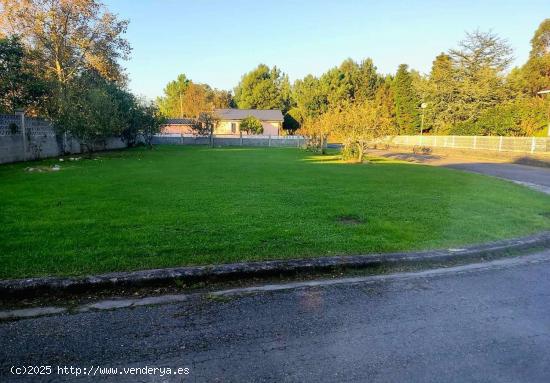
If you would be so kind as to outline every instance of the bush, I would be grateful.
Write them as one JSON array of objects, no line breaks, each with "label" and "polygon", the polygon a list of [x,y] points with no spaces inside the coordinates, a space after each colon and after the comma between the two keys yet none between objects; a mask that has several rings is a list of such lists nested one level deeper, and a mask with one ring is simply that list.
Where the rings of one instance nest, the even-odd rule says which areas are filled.
[{"label": "bush", "polygon": [[249,134],[259,134],[263,133],[263,126],[260,120],[253,116],[249,116],[247,117],[241,121],[240,128],[241,131],[245,131]]}]

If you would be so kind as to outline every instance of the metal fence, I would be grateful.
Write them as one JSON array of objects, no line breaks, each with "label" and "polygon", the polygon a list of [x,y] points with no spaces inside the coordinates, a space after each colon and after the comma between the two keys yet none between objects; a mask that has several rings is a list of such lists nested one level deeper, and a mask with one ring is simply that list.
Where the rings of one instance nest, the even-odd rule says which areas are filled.
[{"label": "metal fence", "polygon": [[460,149],[497,151],[502,152],[512,152],[539,153],[550,154],[550,137],[514,137],[492,136],[435,136],[426,135],[422,136],[399,136],[388,138],[387,142],[394,145],[419,146]]}]

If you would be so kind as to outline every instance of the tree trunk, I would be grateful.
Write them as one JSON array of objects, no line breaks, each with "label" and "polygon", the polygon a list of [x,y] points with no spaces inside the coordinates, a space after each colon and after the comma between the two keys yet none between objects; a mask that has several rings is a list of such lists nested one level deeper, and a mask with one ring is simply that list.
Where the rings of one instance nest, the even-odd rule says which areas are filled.
[{"label": "tree trunk", "polygon": [[363,147],[364,146],[360,143],[357,144],[358,150],[358,162],[361,163],[363,162],[364,152]]}]

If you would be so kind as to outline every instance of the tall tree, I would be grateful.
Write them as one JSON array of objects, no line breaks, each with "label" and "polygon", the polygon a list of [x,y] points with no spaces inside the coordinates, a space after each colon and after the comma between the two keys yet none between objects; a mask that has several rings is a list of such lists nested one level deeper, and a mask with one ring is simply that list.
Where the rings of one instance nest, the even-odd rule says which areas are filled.
[{"label": "tall tree", "polygon": [[247,73],[242,77],[240,82],[235,89],[235,94],[234,98],[237,106],[242,109],[282,109],[285,113],[290,106],[290,87],[288,77],[284,74],[276,67],[270,68],[264,64],[260,64],[258,67]]},{"label": "tall tree", "polygon": [[435,106],[441,109],[446,105],[448,113],[441,116],[435,116],[437,122],[435,127],[444,128],[448,123],[452,124],[450,133],[457,134],[471,134],[472,127],[483,112],[506,100],[510,97],[509,89],[505,85],[504,71],[512,59],[512,51],[507,42],[491,32],[474,31],[466,34],[466,38],[460,42],[457,49],[452,49],[448,52],[452,62],[452,69],[448,69],[448,61],[441,61],[441,75],[452,74],[455,90],[445,86],[442,90],[436,86],[436,93],[432,95],[436,102],[440,100],[444,103]]},{"label": "tall tree", "polygon": [[230,92],[216,89],[212,89],[209,85],[195,83],[187,78],[184,74],[180,74],[177,79],[168,83],[164,89],[164,96],[157,98],[157,103],[159,107],[161,114],[167,117],[174,117],[185,118],[183,117],[197,118],[202,112],[209,112],[214,108],[226,108],[232,106],[232,98]]},{"label": "tall tree", "polygon": [[48,75],[64,85],[87,68],[91,68],[107,79],[115,81],[123,81],[125,77],[118,60],[127,58],[131,50],[128,41],[122,37],[127,30],[128,20],[118,20],[114,14],[110,13],[102,3],[96,0],[0,0],[1,8],[0,29],[4,34],[20,36],[25,46],[34,52],[37,58],[37,64],[43,67]]},{"label": "tall tree", "polygon": [[356,82],[354,85],[354,98],[359,101],[369,100],[374,98],[377,91],[378,87],[382,85],[384,81],[383,77],[378,74],[377,69],[370,57],[365,60],[363,60],[359,66],[359,71]]},{"label": "tall tree", "polygon": [[457,99],[459,90],[458,87],[457,74],[451,58],[448,54],[442,53],[437,56],[433,62],[431,71],[429,75],[428,80],[425,99],[423,101],[427,104],[425,119],[426,127],[435,133],[442,134],[448,133],[455,122],[455,118],[453,106]]},{"label": "tall tree", "polygon": [[528,60],[522,69],[525,89],[526,93],[532,96],[536,95],[538,91],[550,89],[550,19],[545,19],[540,25],[536,31],[531,41],[531,49]]},{"label": "tall tree", "polygon": [[466,37],[458,43],[458,48],[450,50],[450,55],[459,68],[471,76],[480,71],[489,68],[499,73],[505,70],[513,60],[512,55],[513,51],[508,42],[490,31],[486,32],[475,30],[476,31],[466,33]]},{"label": "tall tree", "polygon": [[420,125],[420,115],[419,111],[421,102],[413,87],[411,75],[406,64],[401,64],[398,68],[395,78],[393,80],[393,92],[395,103],[395,112],[397,125],[401,133],[410,134],[415,134],[418,132]]},{"label": "tall tree", "polygon": [[10,38],[0,38],[0,113],[13,113],[17,108],[22,108],[35,113],[40,106],[40,102],[48,95],[48,88],[46,83],[38,77],[30,64],[24,48],[17,37]]},{"label": "tall tree", "polygon": [[298,116],[302,116],[303,118],[316,117],[322,113],[325,112],[328,105],[326,94],[322,91],[319,79],[310,74],[300,80],[299,79],[294,82],[292,97],[299,112],[295,111],[294,110],[293,115]]},{"label": "tall tree", "polygon": [[183,98],[187,89],[189,88],[190,80],[183,74],[179,74],[177,79],[169,82],[165,87],[163,96],[157,98],[157,103],[162,114],[168,117],[178,117],[183,118],[186,114],[183,107]]}]

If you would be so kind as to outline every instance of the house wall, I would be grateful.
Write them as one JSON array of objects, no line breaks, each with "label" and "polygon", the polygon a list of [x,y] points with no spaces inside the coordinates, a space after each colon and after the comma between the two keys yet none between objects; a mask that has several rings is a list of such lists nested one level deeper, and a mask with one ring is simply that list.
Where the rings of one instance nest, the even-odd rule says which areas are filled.
[{"label": "house wall", "polygon": [[[218,122],[218,123],[214,131],[215,134],[224,135],[232,134],[231,129],[231,123],[237,123],[237,129],[234,134],[240,134],[240,120],[222,120]],[[268,136],[278,136],[281,126],[281,122],[277,121],[262,121],[262,125],[264,130],[262,134]],[[244,131],[243,134],[247,134]]]},{"label": "house wall", "polygon": [[262,121],[262,125],[264,130],[263,135],[279,136],[279,128],[281,123],[279,122]]},{"label": "house wall", "polygon": [[240,121],[236,120],[219,120],[214,130],[215,135],[216,134],[233,134],[231,131],[231,123],[236,123],[237,125],[237,129],[235,134],[239,134],[239,129]]},{"label": "house wall", "polygon": [[168,125],[164,125],[161,129],[161,132],[165,134],[192,134],[193,132],[192,128],[190,125],[178,124],[166,124]]}]

